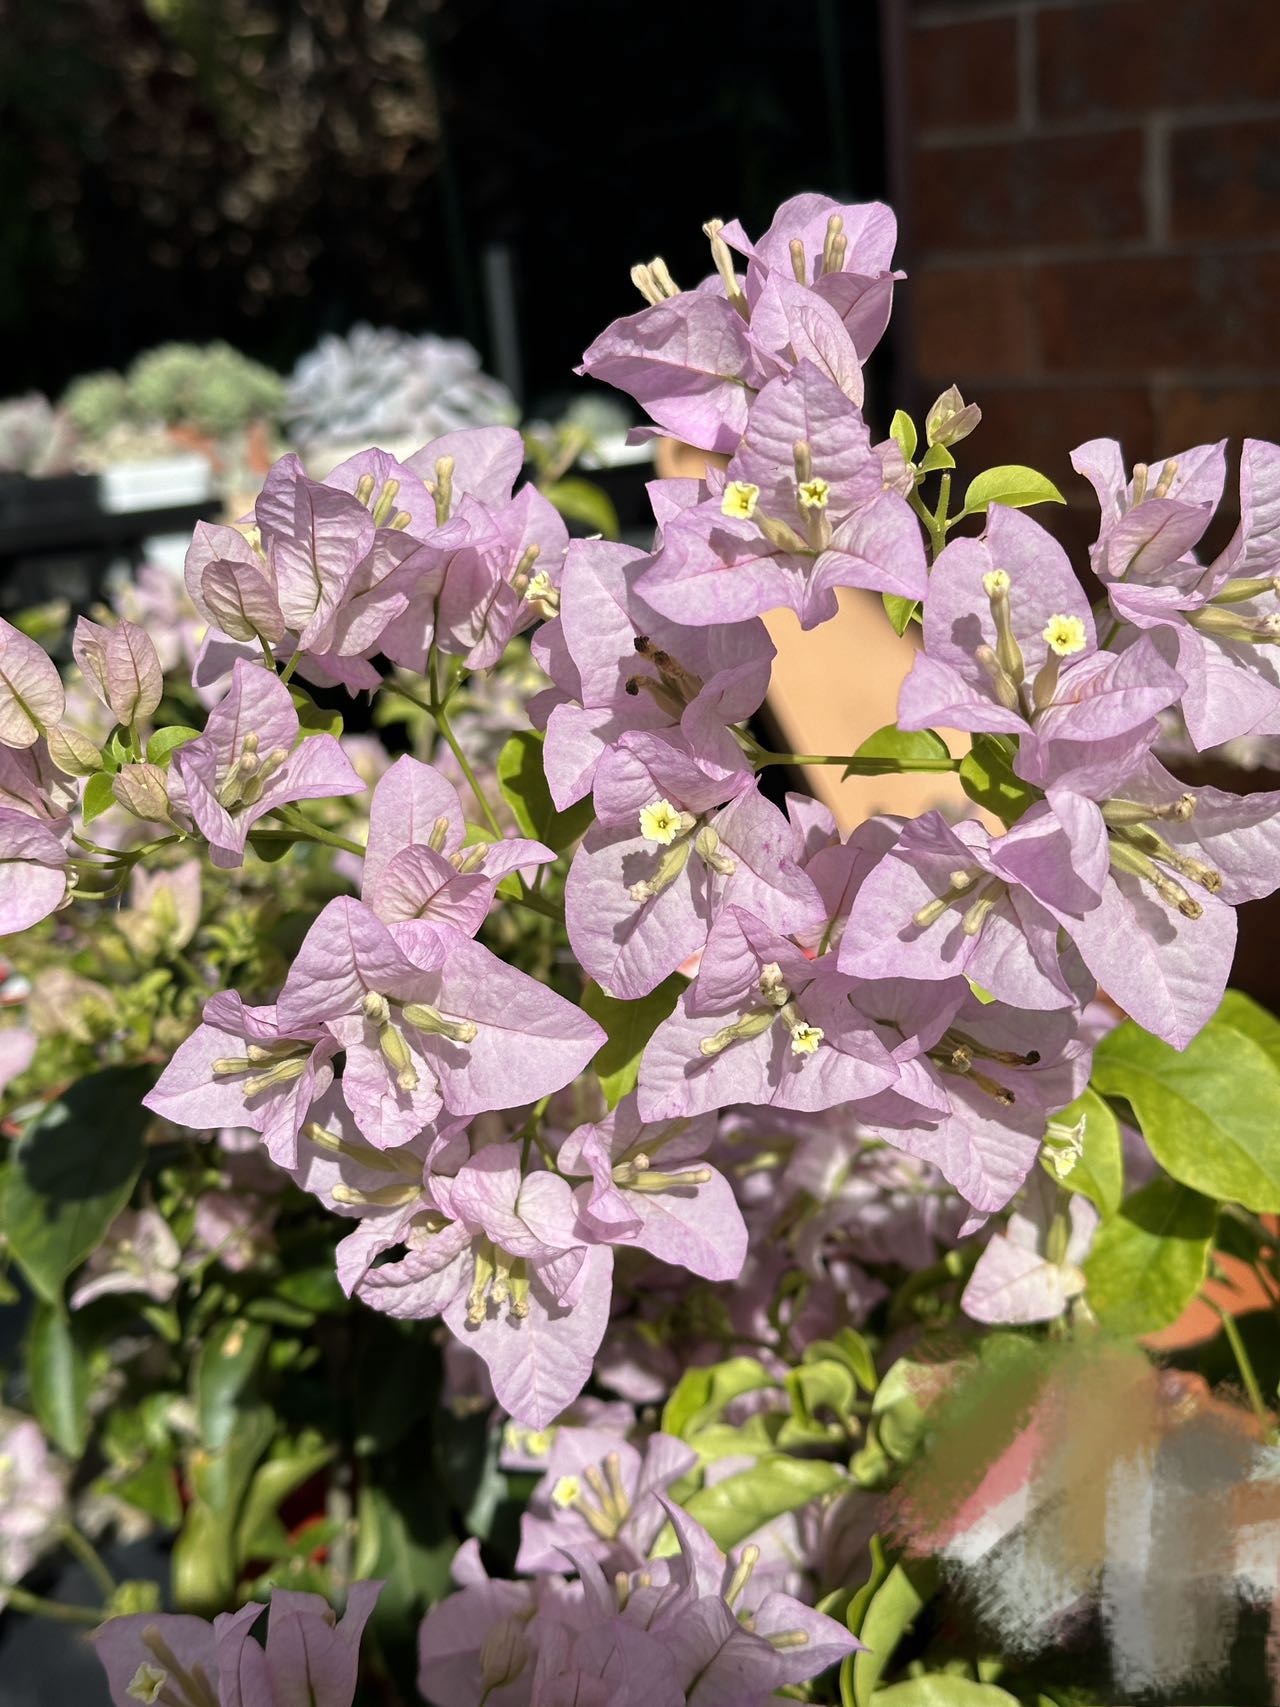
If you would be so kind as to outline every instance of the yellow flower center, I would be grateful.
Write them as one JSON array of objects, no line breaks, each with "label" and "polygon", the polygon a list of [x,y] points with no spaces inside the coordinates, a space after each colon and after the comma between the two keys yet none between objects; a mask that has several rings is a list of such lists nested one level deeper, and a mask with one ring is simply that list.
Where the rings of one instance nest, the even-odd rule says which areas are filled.
[{"label": "yellow flower center", "polygon": [[164,1670],[143,1661],[137,1669],[126,1690],[129,1697],[142,1703],[155,1703],[168,1680],[168,1673]]},{"label": "yellow flower center", "polygon": [[813,1026],[807,1023],[802,1023],[792,1028],[790,1045],[792,1052],[802,1056],[815,1054],[825,1034],[822,1028]]},{"label": "yellow flower center", "polygon": [[722,499],[721,510],[726,517],[748,520],[754,515],[759,495],[759,487],[753,483],[735,480],[727,485]]},{"label": "yellow flower center", "polygon": [[559,1477],[552,1490],[551,1496],[553,1504],[562,1509],[566,1509],[571,1506],[581,1497],[582,1489],[580,1479],[572,1474]]},{"label": "yellow flower center", "polygon": [[1011,578],[1006,570],[1000,569],[994,569],[982,575],[983,589],[989,597],[1008,592],[1011,585]]},{"label": "yellow flower center", "polygon": [[674,842],[681,826],[681,815],[671,803],[664,799],[659,799],[642,809],[639,816],[640,833],[647,840],[666,846]]},{"label": "yellow flower center", "polygon": [[1052,652],[1061,657],[1074,655],[1084,650],[1087,642],[1085,627],[1080,617],[1057,614],[1051,616],[1043,632],[1043,637]]},{"label": "yellow flower center", "polygon": [[799,504],[806,509],[826,509],[829,498],[829,483],[823,479],[815,476],[799,483],[797,489]]}]

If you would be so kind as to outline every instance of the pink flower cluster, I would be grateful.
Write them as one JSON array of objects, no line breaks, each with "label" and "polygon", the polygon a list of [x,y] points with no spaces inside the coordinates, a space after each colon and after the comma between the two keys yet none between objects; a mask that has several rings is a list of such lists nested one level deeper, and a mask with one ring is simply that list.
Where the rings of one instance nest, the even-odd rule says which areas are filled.
[{"label": "pink flower cluster", "polygon": [[[184,1126],[254,1129],[273,1160],[352,1226],[336,1257],[345,1290],[393,1316],[440,1319],[487,1363],[500,1404],[536,1428],[560,1415],[587,1382],[608,1324],[614,1251],[633,1248],[710,1281],[733,1279],[749,1259],[744,1200],[712,1162],[722,1111],[842,1112],[866,1135],[938,1170],[979,1220],[1009,1203],[1032,1169],[1049,1119],[1085,1088],[1093,1035],[1082,1017],[1099,986],[1154,1034],[1182,1047],[1215,1011],[1232,958],[1236,907],[1280,882],[1280,796],[1185,789],[1152,755],[1162,713],[1179,708],[1197,746],[1278,728],[1280,449],[1245,444],[1239,530],[1212,564],[1194,554],[1224,486],[1223,446],[1200,447],[1129,476],[1110,441],[1076,451],[1103,504],[1093,564],[1110,600],[1104,635],[1060,546],[1025,513],[993,503],[982,532],[925,552],[913,467],[896,438],[875,444],[863,415],[863,365],[885,327],[895,280],[891,213],[801,195],[755,244],[734,224],[708,226],[715,272],[682,292],[659,261],[635,273],[649,306],[608,328],[585,355],[584,371],[629,391],[662,430],[729,460],[700,479],[653,483],[654,548],[575,539],[521,471],[521,437],[500,427],[448,434],[403,462],[370,449],[317,482],[286,456],[240,528],[200,526],[187,557],[186,586],[205,624],[193,680],[214,701],[204,731],[162,761],[137,755],[115,776],[114,797],[235,867],[263,818],[364,787],[336,740],[301,728],[289,680],[376,693],[392,666],[425,675],[491,668],[523,629],[550,684],[528,705],[557,809],[590,799],[594,816],[565,876],[565,926],[580,970],[614,1001],[639,1002],[690,962],[697,972],[645,1046],[633,1094],[585,1124],[565,1110],[606,1035],[581,1007],[508,964],[479,938],[503,884],[531,885],[558,854],[537,840],[472,833],[453,785],[432,765],[401,757],[373,788],[358,896],[333,899],[315,919],[273,1004],[221,990],[164,1071],[147,1105]],[[786,606],[808,627],[832,617],[840,586],[923,602],[923,646],[901,694],[901,729],[965,728],[1002,754],[1021,805],[998,836],[980,822],[874,820],[845,837],[811,799],[771,805],[758,784],[762,754],[744,726],[765,699],[773,650],[760,616]],[[34,643],[0,623],[0,931],[22,930],[67,900],[73,783],[83,761],[56,669]],[[88,685],[131,733],[157,708],[161,669],[145,631],[125,621],[111,631],[82,623],[76,651]],[[936,411],[934,445],[964,436],[977,414],[959,404]]]}]

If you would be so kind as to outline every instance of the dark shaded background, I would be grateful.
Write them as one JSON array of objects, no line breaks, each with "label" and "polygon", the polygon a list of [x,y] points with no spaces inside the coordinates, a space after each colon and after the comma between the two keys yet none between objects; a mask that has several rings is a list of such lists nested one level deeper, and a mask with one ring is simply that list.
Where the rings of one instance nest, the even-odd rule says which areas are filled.
[{"label": "dark shaded background", "polygon": [[533,407],[570,390],[572,364],[607,321],[641,305],[628,279],[629,266],[662,250],[691,283],[710,267],[700,224],[716,213],[760,229],[783,197],[814,185],[868,199],[885,187],[876,7],[833,0],[682,5],[677,14],[574,0],[50,0],[18,5],[0,49],[0,331],[11,350],[5,388],[58,390],[79,371],[117,365],[164,337],[222,338],[285,369],[325,331],[343,331],[356,320],[465,335],[492,357],[484,287],[485,249],[505,244],[513,266],[526,401]]}]

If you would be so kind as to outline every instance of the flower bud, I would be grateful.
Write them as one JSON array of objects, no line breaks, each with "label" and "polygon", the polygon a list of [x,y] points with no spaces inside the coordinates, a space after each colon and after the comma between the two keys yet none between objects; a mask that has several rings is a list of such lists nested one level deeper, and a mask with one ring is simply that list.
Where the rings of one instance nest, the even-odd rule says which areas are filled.
[{"label": "flower bud", "polygon": [[958,388],[953,384],[937,398],[927,414],[925,425],[926,442],[929,446],[940,445],[948,447],[961,441],[973,432],[981,420],[981,409],[975,404],[966,404]]},{"label": "flower bud", "polygon": [[478,1030],[476,1023],[468,1019],[449,1018],[441,1014],[433,1007],[424,1003],[408,1003],[400,1010],[404,1022],[429,1035],[439,1035],[457,1043],[466,1044],[474,1041]]},{"label": "flower bud", "polygon": [[528,1661],[528,1642],[522,1625],[516,1618],[508,1618],[490,1628],[483,1641],[480,1652],[481,1682],[486,1690],[496,1690],[514,1683],[523,1673]]},{"label": "flower bud", "polygon": [[117,802],[138,818],[150,822],[170,822],[170,811],[165,772],[160,766],[151,763],[125,765],[112,780],[112,792]]},{"label": "flower bud", "polygon": [[46,728],[45,738],[51,760],[58,770],[69,776],[90,776],[104,767],[98,747],[87,737],[74,729],[58,724]]},{"label": "flower bud", "polygon": [[90,687],[110,710],[120,725],[128,727],[153,713],[163,693],[163,675],[154,645],[144,628],[124,620],[114,628],[106,628],[82,617],[77,620],[72,652]]}]

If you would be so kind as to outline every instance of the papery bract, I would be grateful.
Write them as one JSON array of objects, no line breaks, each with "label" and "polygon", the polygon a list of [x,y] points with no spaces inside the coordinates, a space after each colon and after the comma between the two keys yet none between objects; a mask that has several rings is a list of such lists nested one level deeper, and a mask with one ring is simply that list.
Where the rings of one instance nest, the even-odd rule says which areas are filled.
[{"label": "papery bract", "polygon": [[233,666],[231,690],[209,715],[204,734],[175,752],[170,770],[176,786],[169,790],[178,807],[186,809],[210,844],[215,865],[240,865],[249,831],[262,816],[296,800],[362,793],[364,785],[331,735],[323,733],[300,739],[300,722],[288,690],[271,671],[242,659]]},{"label": "papery bract", "polygon": [[0,617],[0,746],[19,749],[28,748],[38,741],[46,728],[60,721],[65,707],[65,693],[55,665],[40,646]]}]

